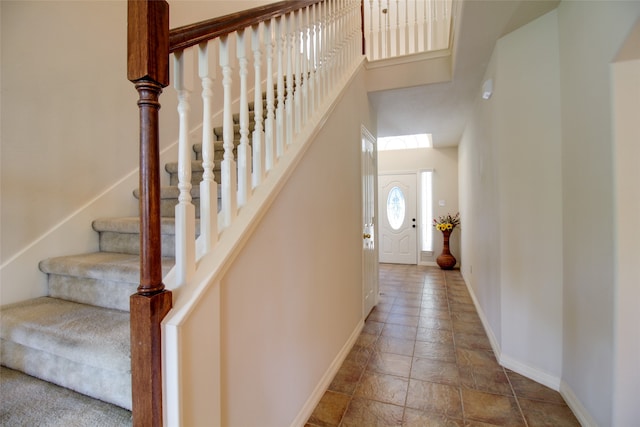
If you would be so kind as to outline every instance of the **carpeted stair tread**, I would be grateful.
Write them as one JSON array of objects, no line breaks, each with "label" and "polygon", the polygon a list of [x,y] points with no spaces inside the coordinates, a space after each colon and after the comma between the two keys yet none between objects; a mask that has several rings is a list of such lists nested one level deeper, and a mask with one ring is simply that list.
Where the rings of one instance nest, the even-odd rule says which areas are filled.
[{"label": "carpeted stair tread", "polygon": [[5,367],[0,367],[0,426],[41,426],[45,425],[49,427],[123,427],[132,425],[131,412],[125,409],[78,393],[73,391]]},{"label": "carpeted stair tread", "polygon": [[[162,186],[160,190],[160,196],[161,200],[166,199],[177,199],[179,195],[180,191],[178,187],[173,185],[171,186]],[[191,197],[194,199],[200,199],[200,189],[198,185],[193,185],[190,191]],[[177,163],[168,163],[172,165],[170,168],[172,173],[178,173]],[[203,163],[200,161],[194,161],[193,164],[198,164],[198,168],[195,169],[195,171],[202,171],[203,169],[201,165]],[[134,197],[139,200],[140,193],[139,189],[135,189],[133,192]]]},{"label": "carpeted stair tread", "polygon": [[130,409],[131,405],[130,352],[130,332],[129,313],[118,310],[107,309],[48,297],[41,297],[2,307],[2,323],[0,329],[2,365],[96,398]]},{"label": "carpeted stair tread", "polygon": [[[178,162],[169,162],[165,164],[165,171],[171,174],[178,173]],[[203,172],[202,161],[200,160],[192,160],[191,163],[191,168],[192,172]],[[195,186],[191,189],[193,190],[196,186]]]},{"label": "carpeted stair tread", "polygon": [[129,313],[117,310],[101,308],[49,297],[42,297],[4,306],[2,312],[1,338],[32,348],[49,352],[86,365],[98,367],[108,366],[115,371],[130,371]]},{"label": "carpeted stair tread", "polygon": [[[140,217],[118,217],[116,218],[99,218],[93,221],[92,224],[93,229],[97,232],[113,232],[129,234],[140,234]],[[175,219],[170,217],[161,218],[161,234],[175,235]]]},{"label": "carpeted stair tread", "polygon": [[[139,255],[105,252],[94,252],[90,253],[50,258],[42,261],[39,263],[40,270],[44,273],[116,281],[135,283],[139,283],[140,267],[140,260]],[[166,257],[162,259],[163,269],[163,275],[167,274],[175,262],[173,258]]]}]

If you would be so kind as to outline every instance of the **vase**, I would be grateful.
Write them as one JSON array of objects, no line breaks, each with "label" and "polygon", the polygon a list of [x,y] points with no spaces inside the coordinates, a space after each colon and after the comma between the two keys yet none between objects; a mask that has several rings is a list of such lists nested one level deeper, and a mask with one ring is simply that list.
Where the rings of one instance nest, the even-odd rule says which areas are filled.
[{"label": "vase", "polygon": [[439,267],[444,270],[451,270],[455,265],[457,261],[455,257],[451,253],[449,247],[449,240],[452,230],[443,230],[443,246],[442,253],[437,257],[436,261]]}]

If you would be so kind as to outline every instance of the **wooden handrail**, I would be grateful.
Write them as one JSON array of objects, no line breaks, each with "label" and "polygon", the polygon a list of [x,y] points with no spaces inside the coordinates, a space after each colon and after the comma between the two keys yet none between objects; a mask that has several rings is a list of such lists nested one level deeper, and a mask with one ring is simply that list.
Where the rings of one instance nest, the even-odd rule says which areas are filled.
[{"label": "wooden handrail", "polygon": [[323,2],[325,0],[291,0],[289,1],[282,1],[223,16],[176,28],[170,31],[169,40],[169,51],[173,52],[187,48],[215,38],[224,36],[229,34],[274,18],[303,8],[314,4]]}]

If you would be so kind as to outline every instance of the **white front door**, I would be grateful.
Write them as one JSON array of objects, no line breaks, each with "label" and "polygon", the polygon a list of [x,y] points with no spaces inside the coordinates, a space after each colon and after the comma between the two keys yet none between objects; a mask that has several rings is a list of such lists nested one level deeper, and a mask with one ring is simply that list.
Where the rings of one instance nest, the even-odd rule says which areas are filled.
[{"label": "white front door", "polygon": [[375,220],[376,216],[375,212],[376,202],[376,178],[377,172],[375,152],[375,138],[364,128],[362,128],[362,192],[363,234],[363,255],[362,259],[363,277],[363,317],[366,318],[378,301],[378,260],[376,244],[376,229]]},{"label": "white front door", "polygon": [[416,173],[410,174],[386,175],[379,175],[379,189],[380,243],[379,256],[380,262],[387,263],[410,264],[417,264],[417,209],[416,205],[417,185]]}]

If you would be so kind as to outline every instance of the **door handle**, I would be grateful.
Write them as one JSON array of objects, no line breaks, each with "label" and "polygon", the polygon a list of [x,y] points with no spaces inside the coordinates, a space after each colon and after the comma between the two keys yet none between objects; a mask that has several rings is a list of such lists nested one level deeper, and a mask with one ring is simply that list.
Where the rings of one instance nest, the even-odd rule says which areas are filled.
[{"label": "door handle", "polygon": [[371,235],[367,233],[364,233],[363,236],[364,240],[365,239],[371,238]]}]

